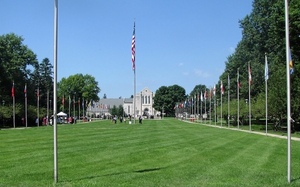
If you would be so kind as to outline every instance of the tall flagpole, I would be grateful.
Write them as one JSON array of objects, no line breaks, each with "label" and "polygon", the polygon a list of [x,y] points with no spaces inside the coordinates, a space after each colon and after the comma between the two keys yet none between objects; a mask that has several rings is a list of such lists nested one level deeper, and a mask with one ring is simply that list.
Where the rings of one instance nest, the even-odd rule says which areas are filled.
[{"label": "tall flagpole", "polygon": [[239,125],[240,121],[239,118],[240,114],[239,111],[240,112],[239,97],[239,90],[240,86],[239,79],[239,69],[238,67],[237,74],[237,95],[238,105],[238,109],[237,113],[238,113],[237,118],[237,122],[238,128],[239,130]]},{"label": "tall flagpole", "polygon": [[251,71],[250,62],[248,62],[248,67],[249,81],[249,85],[248,83],[249,87],[249,93],[248,91],[249,96],[248,94],[249,100],[249,130],[252,131],[251,124],[251,93],[250,95],[251,90],[251,86],[252,78]]},{"label": "tall flagpole", "polygon": [[15,93],[14,82],[13,80],[12,92],[13,106],[13,126],[15,129]]},{"label": "tall flagpole", "polygon": [[54,62],[53,60],[54,66],[54,79],[53,94],[54,92],[53,99],[53,111],[54,119],[53,117],[54,135],[54,180],[56,184],[58,181],[58,165],[57,142],[57,100],[57,55],[58,29],[58,0],[55,0],[54,15]]},{"label": "tall flagpole", "polygon": [[38,120],[37,123],[38,128],[39,126],[40,121],[39,118],[40,120],[39,115],[39,88],[38,86],[37,93],[37,118]]},{"label": "tall flagpole", "polygon": [[24,93],[25,97],[25,119],[26,129],[28,125],[27,114],[27,84],[25,83]]},{"label": "tall flagpole", "polygon": [[228,127],[230,127],[230,82],[229,73],[228,76]]},{"label": "tall flagpole", "polygon": [[287,121],[288,131],[287,135],[288,143],[288,151],[287,155],[288,159],[287,175],[288,183],[292,182],[291,181],[291,120],[290,122],[291,114],[291,106],[290,99],[291,101],[290,94],[290,70],[289,61],[292,60],[288,58],[290,58],[290,54],[289,33],[289,23],[288,0],[285,0],[285,22],[286,40],[286,65],[287,83]]},{"label": "tall flagpole", "polygon": [[203,124],[203,94],[201,90],[201,94],[200,98],[201,104],[200,103],[201,107],[200,113],[201,115],[201,121]]},{"label": "tall flagpole", "polygon": [[134,72],[134,94],[133,98],[134,96],[134,102],[133,111],[134,117],[133,115],[134,120],[134,124],[135,124],[136,108],[136,73],[135,58],[135,53],[136,49],[135,44],[135,23],[134,21],[134,26],[133,30],[132,41],[131,47],[132,53],[132,68]]},{"label": "tall flagpole", "polygon": [[268,66],[267,55],[265,52],[265,94],[266,92],[265,96],[265,100],[266,112],[265,119],[266,117],[265,122],[266,130],[266,134],[267,136],[267,132],[268,118],[268,102],[267,104],[268,98],[267,100],[268,96],[267,98],[268,92],[266,91],[268,91],[267,87],[268,75]]},{"label": "tall flagpole", "polygon": [[212,89],[210,89],[210,104],[209,109],[210,107],[209,111],[210,115],[210,126],[212,122],[212,104],[211,106],[212,100]]},{"label": "tall flagpole", "polygon": [[205,120],[205,124],[206,124],[208,116],[207,115],[207,109],[206,105],[207,95],[207,90],[205,87],[205,94],[204,92],[205,96],[204,94],[205,104],[205,116],[206,116]]},{"label": "tall flagpole", "polygon": [[221,95],[221,115],[220,113],[221,117],[220,120],[221,118],[221,127],[222,125],[223,118],[222,111],[222,95],[224,94],[224,90],[222,80],[221,82],[221,93],[220,91]]}]

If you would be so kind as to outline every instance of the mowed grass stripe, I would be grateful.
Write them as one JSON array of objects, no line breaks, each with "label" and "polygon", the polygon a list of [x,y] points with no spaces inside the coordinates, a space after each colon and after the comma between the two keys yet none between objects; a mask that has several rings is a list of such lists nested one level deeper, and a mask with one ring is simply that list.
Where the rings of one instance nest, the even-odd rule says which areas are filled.
[{"label": "mowed grass stripe", "polygon": [[[299,180],[294,180],[291,185],[287,185],[286,172],[286,140],[224,129],[215,128],[168,119],[169,120],[145,120],[143,124],[114,124],[110,121],[102,121],[82,124],[58,126],[58,148],[59,170],[59,183],[55,186],[299,186]],[[41,127],[28,129],[1,131],[0,144],[1,151],[0,166],[0,186],[51,186],[53,182],[53,127]],[[299,142],[293,142],[292,155],[299,155]],[[299,166],[299,157],[293,156],[293,165]],[[293,176],[299,176],[299,171],[293,166]]]}]

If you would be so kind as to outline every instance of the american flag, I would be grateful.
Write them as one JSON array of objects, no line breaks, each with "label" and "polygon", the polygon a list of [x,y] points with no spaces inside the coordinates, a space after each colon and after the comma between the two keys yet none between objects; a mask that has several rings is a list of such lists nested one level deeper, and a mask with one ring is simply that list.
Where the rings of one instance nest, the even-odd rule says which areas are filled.
[{"label": "american flag", "polygon": [[132,68],[135,72],[135,24],[134,22],[134,26],[132,40],[132,44],[131,48],[132,52]]}]

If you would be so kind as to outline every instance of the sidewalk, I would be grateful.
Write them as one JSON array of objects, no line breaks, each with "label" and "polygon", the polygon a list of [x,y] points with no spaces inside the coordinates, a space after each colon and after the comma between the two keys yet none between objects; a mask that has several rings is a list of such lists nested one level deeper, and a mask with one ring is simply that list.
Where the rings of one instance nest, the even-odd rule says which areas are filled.
[{"label": "sidewalk", "polygon": [[[197,122],[188,121],[186,120],[181,120],[188,123],[198,124],[210,127],[218,128],[222,128],[230,130],[240,131],[248,133],[256,134],[272,137],[284,139],[287,139],[287,136],[285,136],[269,133],[266,134],[266,133],[254,131],[245,130],[234,128],[229,128],[225,126],[220,126],[205,124]],[[291,140],[298,141],[300,141],[300,138],[295,137],[291,137]]]}]

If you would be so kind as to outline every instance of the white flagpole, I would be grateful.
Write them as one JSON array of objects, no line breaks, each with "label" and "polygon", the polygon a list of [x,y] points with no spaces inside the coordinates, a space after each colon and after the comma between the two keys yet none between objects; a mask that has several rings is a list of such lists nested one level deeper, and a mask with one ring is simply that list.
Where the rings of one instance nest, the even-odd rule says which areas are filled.
[{"label": "white flagpole", "polygon": [[228,127],[230,127],[230,82],[229,73],[228,76]]},{"label": "white flagpole", "polygon": [[267,100],[268,96],[267,98],[268,92],[267,94],[268,89],[267,89],[268,73],[268,66],[267,55],[265,52],[265,91],[266,93],[265,98],[266,112],[265,119],[266,117],[265,121],[266,131],[266,136],[267,134],[268,117],[268,104],[267,106],[268,102],[267,104],[268,98]]},{"label": "white flagpole", "polygon": [[205,120],[205,124],[206,124],[208,116],[207,115],[207,110],[206,109],[207,109],[206,105],[207,95],[207,90],[205,87],[205,93],[204,97],[205,101],[205,117],[206,116]]},{"label": "white flagpole", "polygon": [[24,95],[25,93],[25,119],[26,129],[28,125],[27,112],[27,84],[25,84]]},{"label": "white flagpole", "polygon": [[12,94],[13,100],[13,126],[15,129],[15,94],[14,81],[13,82]]},{"label": "white flagpole", "polygon": [[57,108],[57,51],[58,33],[58,0],[55,0],[54,15],[54,62],[53,60],[54,66],[54,75],[53,98],[53,111],[54,119],[53,117],[54,135],[54,180],[56,184],[58,181],[58,160],[57,155],[58,157],[57,150]]},{"label": "white flagpole", "polygon": [[240,124],[239,116],[240,112],[239,114],[240,110],[239,112],[240,108],[239,101],[239,90],[240,86],[239,81],[239,68],[238,68],[237,72],[238,70],[237,75],[237,95],[238,105],[238,109],[237,113],[238,111],[237,120],[238,130],[239,128],[239,122]]},{"label": "white flagpole", "polygon": [[291,181],[291,123],[290,119],[291,117],[291,106],[290,99],[291,101],[290,94],[290,74],[289,69],[290,69],[289,65],[290,57],[289,50],[290,46],[289,41],[289,23],[288,0],[285,0],[285,20],[286,46],[286,64],[287,82],[287,122],[288,128],[287,126],[288,134],[287,132],[288,146],[288,151],[287,155],[288,159],[287,175],[288,183],[292,182]]},{"label": "white flagpole", "polygon": [[200,110],[201,116],[201,121],[203,124],[203,95],[201,90],[200,102],[201,100],[201,112]]},{"label": "white flagpole", "polygon": [[249,87],[249,91],[248,94],[249,92],[248,98],[249,96],[249,130],[252,131],[251,124],[251,96],[250,92],[251,88],[252,77],[251,73],[250,62],[248,62],[248,70],[249,78],[248,83]]},{"label": "white flagpole", "polygon": [[39,121],[40,118],[39,115],[39,88],[38,86],[37,93],[37,114],[38,124],[37,124],[39,128],[40,119]]},{"label": "white flagpole", "polygon": [[212,99],[212,89],[210,89],[210,104],[209,108],[210,116],[210,126],[212,122],[212,110],[211,109],[212,105],[211,107]]},{"label": "white flagpole", "polygon": [[136,109],[136,70],[135,59],[136,61],[135,53],[136,49],[135,40],[136,40],[135,37],[135,21],[134,23],[134,27],[132,39],[132,47],[131,45],[132,51],[132,66],[134,73],[134,107],[133,105],[134,114],[133,119],[134,117],[134,125],[136,122],[135,123]]},{"label": "white flagpole", "polygon": [[221,93],[220,91],[221,95],[221,119],[220,117],[221,121],[221,127],[222,125],[223,118],[222,111],[222,102],[223,88],[223,84],[221,80]]}]

